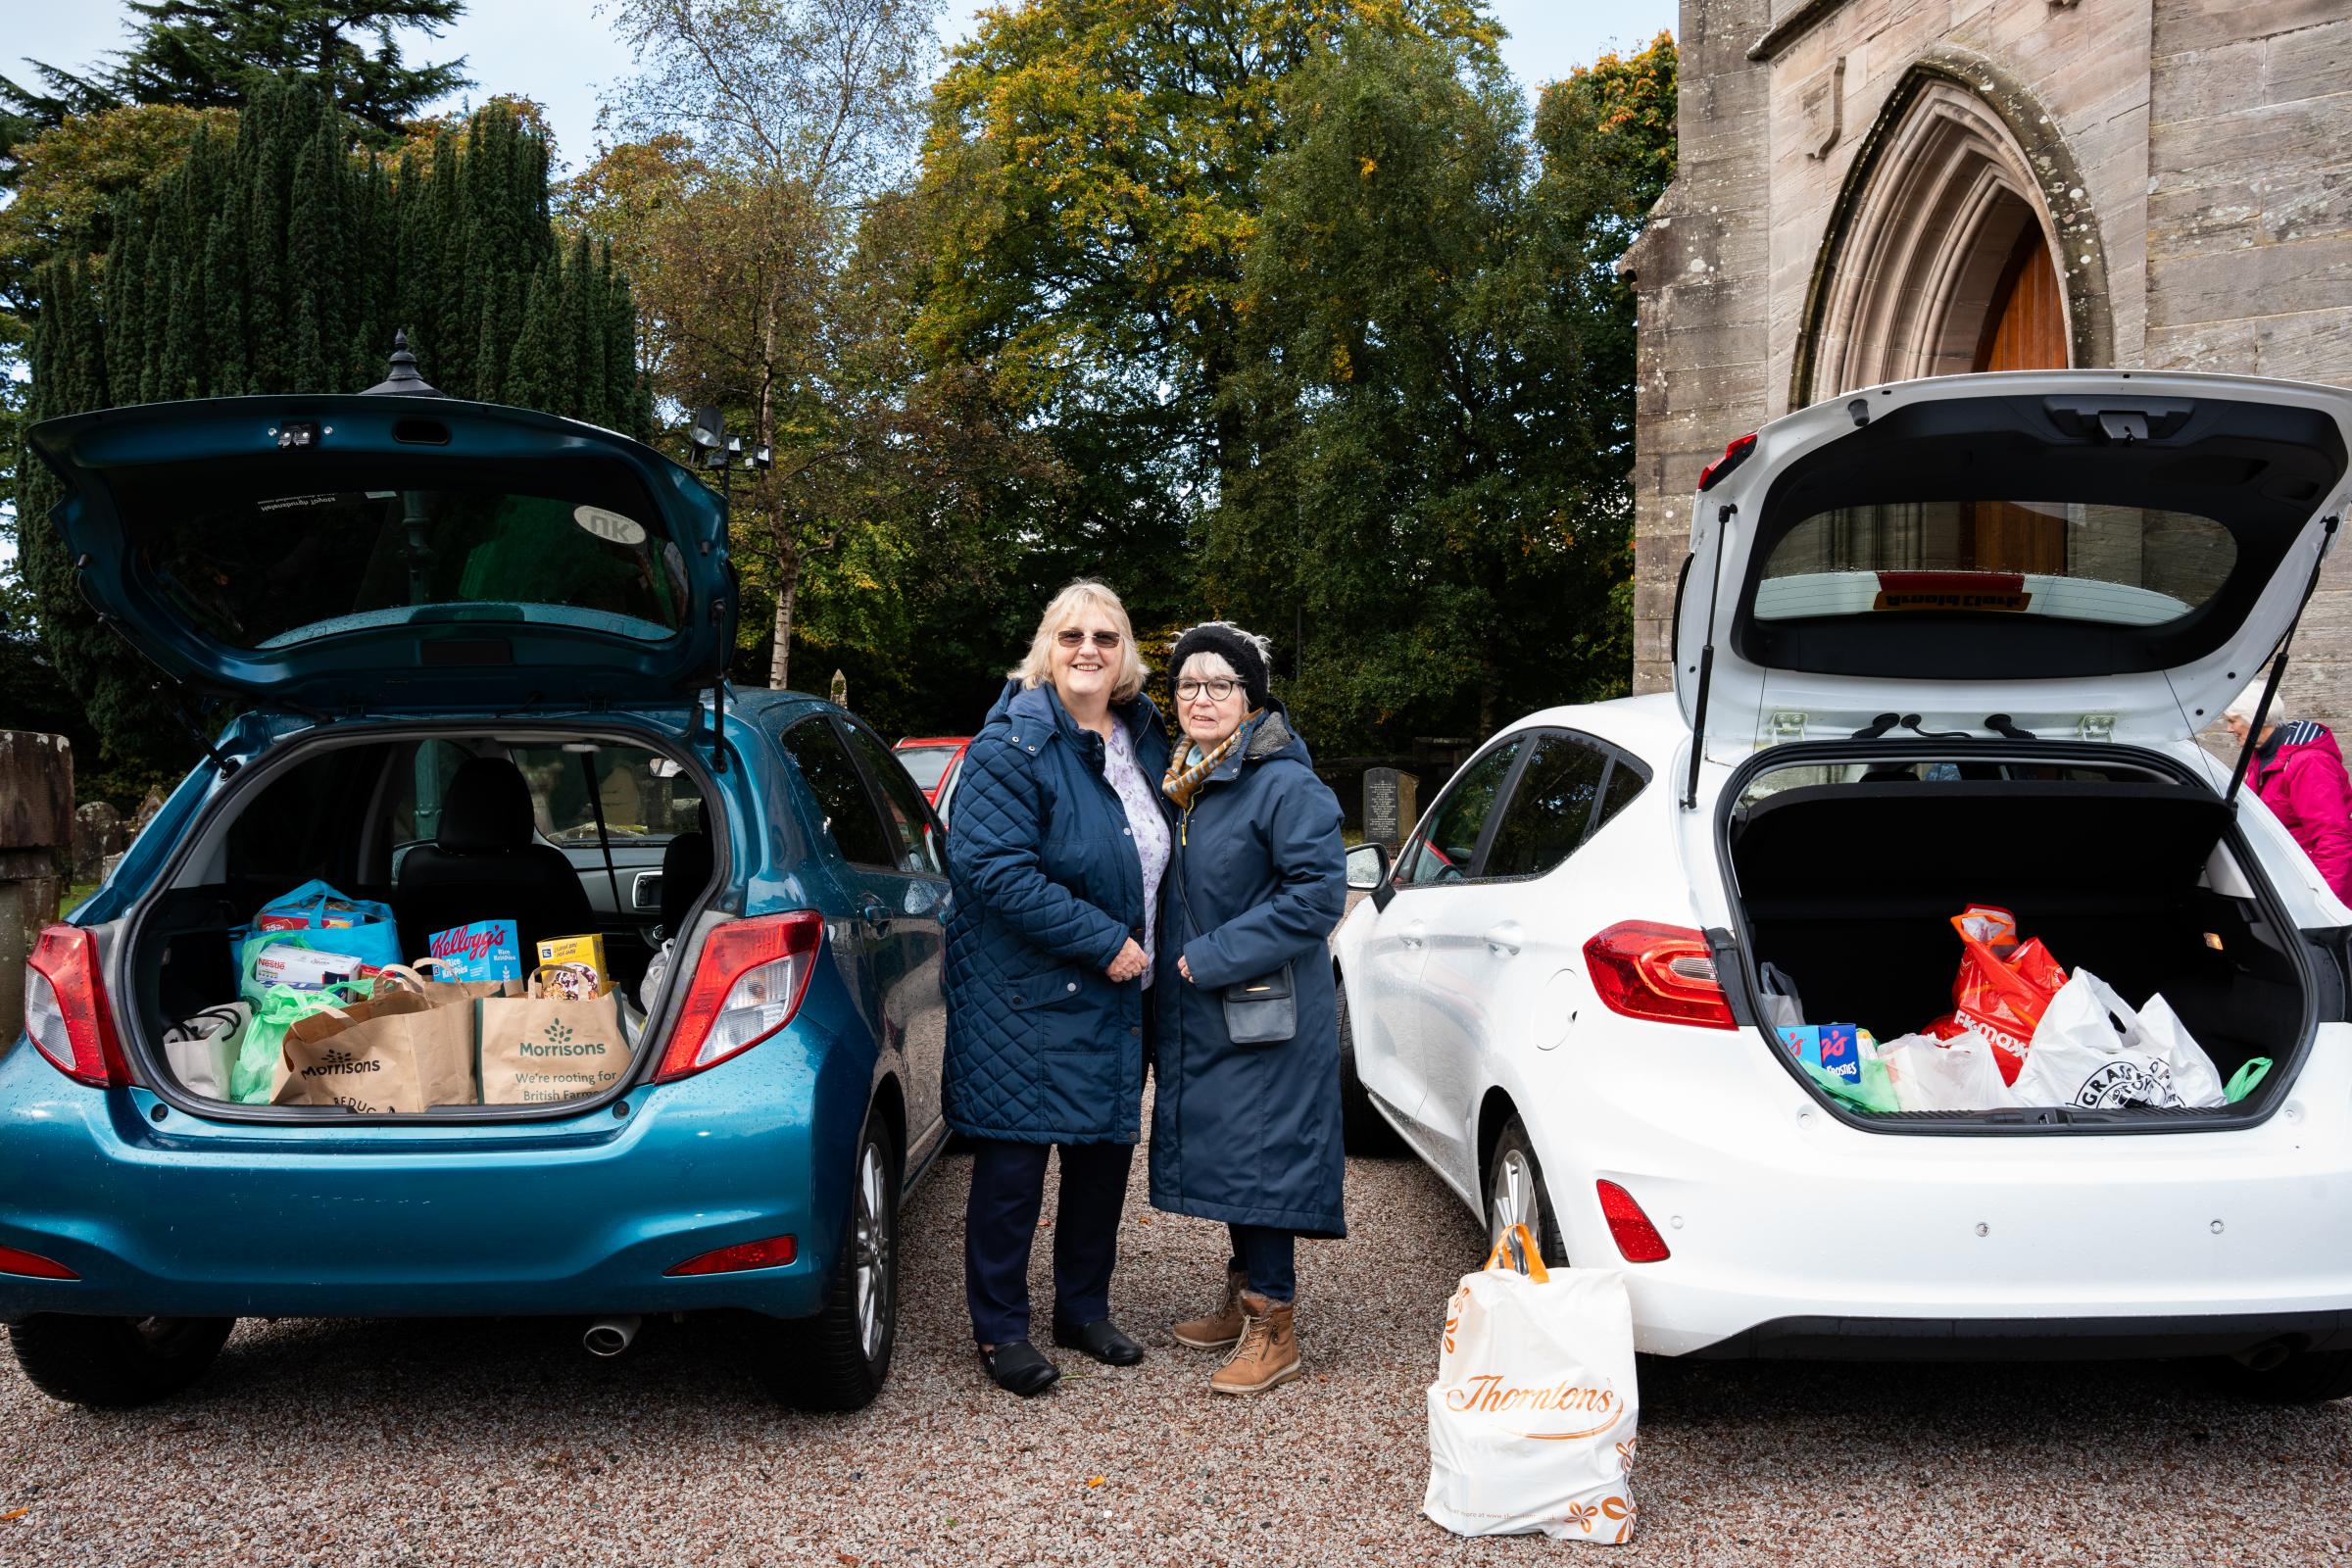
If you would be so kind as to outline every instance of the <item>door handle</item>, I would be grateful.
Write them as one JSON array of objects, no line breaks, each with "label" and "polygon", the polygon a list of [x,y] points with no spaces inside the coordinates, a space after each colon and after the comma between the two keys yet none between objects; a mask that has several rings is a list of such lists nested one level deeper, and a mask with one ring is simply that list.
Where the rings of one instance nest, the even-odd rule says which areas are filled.
[{"label": "door handle", "polygon": [[1492,927],[1485,933],[1484,940],[1491,953],[1499,953],[1505,956],[1516,956],[1520,951],[1524,941],[1521,925],[1514,920],[1506,920]]},{"label": "door handle", "polygon": [[1399,943],[1405,948],[1418,949],[1424,946],[1427,929],[1426,922],[1417,920],[1402,927],[1398,933]]},{"label": "door handle", "polygon": [[860,910],[859,917],[869,938],[879,939],[887,936],[891,926],[891,916],[885,907],[877,901],[866,904]]}]

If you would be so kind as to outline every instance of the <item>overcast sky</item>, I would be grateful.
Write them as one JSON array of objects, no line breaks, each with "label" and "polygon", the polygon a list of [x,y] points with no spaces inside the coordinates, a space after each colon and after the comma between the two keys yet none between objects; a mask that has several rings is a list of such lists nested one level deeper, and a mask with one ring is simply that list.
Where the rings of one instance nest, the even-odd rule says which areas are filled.
[{"label": "overcast sky", "polygon": [[[598,89],[629,74],[630,61],[596,15],[596,0],[474,0],[466,15],[438,40],[409,37],[403,47],[413,61],[437,62],[464,54],[476,96],[507,91],[537,100],[549,109],[564,160],[575,168],[593,148]],[[1503,45],[1504,59],[1529,93],[1612,47],[1639,48],[1657,32],[1677,25],[1677,0],[1494,0],[1491,8],[1512,34]],[[120,0],[35,5],[25,2],[6,6],[12,14],[0,31],[0,73],[17,76],[26,57],[76,70],[122,44],[124,8]],[[950,0],[940,28],[944,44],[964,37],[980,5],[971,0]]]}]

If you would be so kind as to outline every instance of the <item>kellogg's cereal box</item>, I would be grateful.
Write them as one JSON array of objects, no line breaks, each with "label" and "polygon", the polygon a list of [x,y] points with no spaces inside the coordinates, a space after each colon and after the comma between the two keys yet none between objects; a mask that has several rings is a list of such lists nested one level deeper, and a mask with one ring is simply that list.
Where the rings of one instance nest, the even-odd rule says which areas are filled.
[{"label": "kellogg's cereal box", "polygon": [[473,922],[430,935],[428,939],[429,956],[438,962],[434,973],[438,979],[457,982],[519,980],[522,976],[519,945],[515,922],[510,918]]}]

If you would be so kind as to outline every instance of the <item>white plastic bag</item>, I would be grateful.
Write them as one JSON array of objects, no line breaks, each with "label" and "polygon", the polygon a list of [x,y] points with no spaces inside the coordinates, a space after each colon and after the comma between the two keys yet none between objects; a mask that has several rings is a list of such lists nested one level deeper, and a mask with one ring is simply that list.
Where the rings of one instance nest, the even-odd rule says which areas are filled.
[{"label": "white plastic bag", "polygon": [[1628,1479],[1635,1457],[1638,1403],[1630,1304],[1620,1273],[1596,1268],[1546,1272],[1524,1225],[1512,1232],[1530,1271],[1521,1275],[1504,1262],[1509,1243],[1497,1248],[1481,1271],[1464,1276],[1448,1306],[1438,1377],[1426,1392],[1432,1469],[1422,1511],[1447,1529],[1466,1536],[1543,1533],[1552,1538],[1619,1544],[1631,1541],[1636,1515]]},{"label": "white plastic bag", "polygon": [[1900,1110],[1963,1111],[2010,1107],[2019,1103],[2014,1093],[2002,1079],[1988,1040],[1966,1027],[1946,1042],[1925,1034],[1912,1034],[1872,1047],[1886,1069]]},{"label": "white plastic bag", "polygon": [[191,1094],[218,1100],[229,1099],[229,1072],[252,1017],[252,1006],[240,1001],[210,1006],[169,1028],[163,1038],[166,1056],[175,1080]]},{"label": "white plastic bag", "polygon": [[2019,1104],[2114,1108],[2128,1105],[2219,1107],[2227,1102],[2219,1073],[2159,994],[2137,1010],[2090,971],[2080,969],[2052,1000],[2036,1028],[2013,1091]]}]

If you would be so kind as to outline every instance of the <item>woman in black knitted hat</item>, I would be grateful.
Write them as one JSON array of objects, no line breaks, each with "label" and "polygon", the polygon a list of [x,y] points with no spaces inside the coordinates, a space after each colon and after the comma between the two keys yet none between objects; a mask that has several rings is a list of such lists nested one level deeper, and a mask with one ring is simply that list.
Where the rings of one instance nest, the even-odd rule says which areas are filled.
[{"label": "woman in black knitted hat", "polygon": [[1198,1348],[1232,1348],[1210,1382],[1218,1394],[1257,1394],[1298,1376],[1302,1367],[1294,1325],[1294,1240],[1344,1235],[1335,982],[1326,944],[1346,906],[1341,804],[1313,771],[1306,748],[1268,687],[1267,642],[1224,621],[1188,629],[1173,648],[1173,708],[1181,732],[1162,788],[1180,814],[1158,940],[1158,1034],[1150,1183],[1154,1206],[1227,1222],[1233,1244],[1222,1305],[1214,1313],[1175,1325],[1175,1338]]}]

